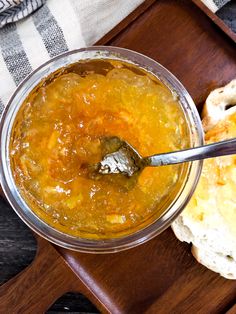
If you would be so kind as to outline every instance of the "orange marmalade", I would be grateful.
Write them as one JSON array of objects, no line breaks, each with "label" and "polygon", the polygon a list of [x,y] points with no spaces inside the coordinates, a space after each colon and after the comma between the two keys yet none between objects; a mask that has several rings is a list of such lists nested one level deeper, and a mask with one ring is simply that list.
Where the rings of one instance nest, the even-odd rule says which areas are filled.
[{"label": "orange marmalade", "polygon": [[178,100],[170,90],[155,77],[149,73],[125,62],[110,60],[92,60],[77,63],[49,76],[30,93],[17,114],[11,134],[10,149],[11,169],[19,192],[33,212],[44,221],[58,230],[73,236],[92,239],[105,239],[123,236],[139,230],[160,217],[176,195],[185,177],[186,164],[144,169],[136,178],[128,178],[117,175],[104,175],[94,179],[89,174],[89,165],[94,165],[102,159],[101,142],[105,136],[117,136],[129,143],[143,156],[183,149],[190,146],[190,138],[188,125]]}]

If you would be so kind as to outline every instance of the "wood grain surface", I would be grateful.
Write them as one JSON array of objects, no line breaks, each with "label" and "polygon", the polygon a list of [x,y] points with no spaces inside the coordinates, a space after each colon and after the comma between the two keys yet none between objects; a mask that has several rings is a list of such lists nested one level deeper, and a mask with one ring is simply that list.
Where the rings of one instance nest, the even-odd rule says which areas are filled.
[{"label": "wood grain surface", "polygon": [[111,45],[129,48],[144,54],[156,60],[169,69],[185,86],[195,101],[199,109],[209,93],[212,89],[225,84],[230,80],[235,77],[236,70],[235,53],[235,44],[221,32],[219,31],[218,27],[203,14],[200,9],[189,1],[180,1],[170,0],[162,1],[158,0],[147,10],[146,10],[138,20],[108,43]]},{"label": "wood grain surface", "polygon": [[[37,257],[31,266],[17,277],[0,287],[0,308],[6,310],[10,313],[40,313],[47,309],[61,294],[67,291],[78,291],[86,295],[103,313],[225,313],[235,313],[236,291],[236,281],[225,280],[197,263],[191,255],[189,246],[178,241],[169,228],[159,236],[143,245],[124,252],[106,255],[92,255],[73,252],[58,247],[54,247],[45,240],[40,240]],[[148,5],[141,10],[132,15],[130,22],[126,19],[112,32],[104,37],[99,43],[129,48],[145,54],[160,62],[176,75],[188,89],[200,109],[207,95],[211,89],[226,83],[236,75],[236,56],[234,43],[221,32],[215,24],[205,16],[197,6],[192,5],[190,1],[158,0],[160,1],[148,1]]]},{"label": "wood grain surface", "polygon": [[0,287],[0,313],[7,313],[11,314],[16,313],[44,313],[52,304],[56,300],[65,293],[69,291],[79,292],[98,305],[101,309],[105,311],[107,305],[102,305],[100,300],[74,272],[69,266],[64,259],[50,243],[40,237],[35,235],[37,242],[37,252],[34,261],[23,271]]}]

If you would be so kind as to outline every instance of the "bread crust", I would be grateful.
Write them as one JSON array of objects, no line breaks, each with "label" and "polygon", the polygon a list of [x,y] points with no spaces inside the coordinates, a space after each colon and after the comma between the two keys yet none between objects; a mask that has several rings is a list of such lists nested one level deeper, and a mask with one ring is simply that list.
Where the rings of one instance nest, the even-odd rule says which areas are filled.
[{"label": "bread crust", "polygon": [[236,112],[236,78],[229,83],[225,86],[212,91],[207,98],[203,108],[202,115],[202,121],[203,127],[205,132],[211,129],[221,120],[226,119],[230,115]]},{"label": "bread crust", "polygon": [[196,246],[192,245],[191,251],[196,260],[203,265],[208,268],[215,272],[219,273],[221,276],[227,279],[236,279],[236,261],[230,256],[224,255],[220,253],[213,252],[209,250],[200,249]]}]

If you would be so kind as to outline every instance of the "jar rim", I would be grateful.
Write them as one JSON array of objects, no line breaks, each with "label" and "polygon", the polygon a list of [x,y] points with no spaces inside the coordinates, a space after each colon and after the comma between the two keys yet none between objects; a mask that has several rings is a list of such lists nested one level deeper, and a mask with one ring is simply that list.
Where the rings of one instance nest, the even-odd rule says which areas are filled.
[{"label": "jar rim", "polygon": [[1,148],[0,179],[3,190],[10,204],[21,219],[35,232],[41,236],[57,245],[70,249],[82,252],[97,253],[109,253],[123,250],[134,247],[151,239],[166,229],[180,213],[186,205],[191,197],[196,187],[201,173],[202,161],[198,161],[190,162],[186,182],[170,207],[162,216],[149,225],[135,232],[123,237],[117,238],[97,240],[81,238],[64,233],[54,228],[39,218],[28,206],[18,191],[11,172],[9,157],[9,143],[11,131],[15,117],[24,100],[33,89],[47,76],[57,70],[65,66],[82,60],[99,59],[113,59],[127,62],[137,66],[149,72],[160,80],[171,90],[177,93],[180,103],[189,123],[190,131],[193,141],[193,147],[203,145],[203,134],[201,122],[197,109],[190,95],[184,87],[175,76],[159,63],[144,55],[127,49],[109,46],[95,46],[91,47],[78,49],[66,52],[44,63],[30,74],[17,88],[8,103],[3,113],[0,126]]}]

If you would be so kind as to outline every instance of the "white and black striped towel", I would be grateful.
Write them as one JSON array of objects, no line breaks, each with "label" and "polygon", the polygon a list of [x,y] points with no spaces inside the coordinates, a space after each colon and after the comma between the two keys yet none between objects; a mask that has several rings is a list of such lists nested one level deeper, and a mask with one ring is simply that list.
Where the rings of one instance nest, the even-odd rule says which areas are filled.
[{"label": "white and black striped towel", "polygon": [[[30,72],[49,59],[63,52],[74,49],[92,45],[123,19],[140,4],[145,0],[0,0],[0,113],[1,113],[10,96],[17,86]],[[219,7],[230,0],[201,0],[213,10]]]},{"label": "white and black striped towel", "polygon": [[228,2],[232,0],[200,0],[214,13],[220,9],[222,7]]}]

